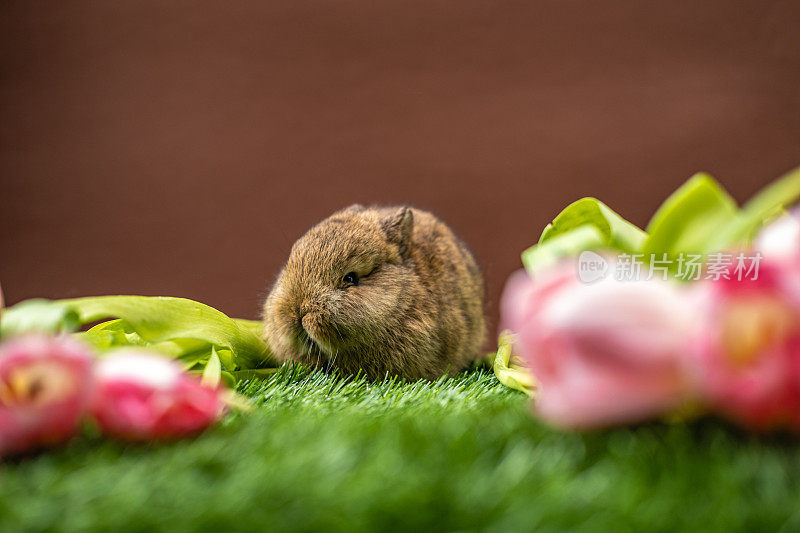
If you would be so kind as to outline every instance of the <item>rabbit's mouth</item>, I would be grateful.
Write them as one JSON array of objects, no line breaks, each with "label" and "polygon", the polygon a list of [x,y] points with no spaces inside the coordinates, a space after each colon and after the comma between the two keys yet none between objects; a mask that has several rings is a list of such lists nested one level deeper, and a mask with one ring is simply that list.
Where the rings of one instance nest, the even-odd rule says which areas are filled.
[{"label": "rabbit's mouth", "polygon": [[318,356],[322,355],[327,357],[331,351],[326,345],[326,344],[314,338],[305,328],[301,328],[298,332],[296,339],[298,346],[303,353],[307,355]]},{"label": "rabbit's mouth", "polygon": [[298,344],[303,347],[309,355],[319,356],[320,355],[330,356],[337,352],[338,343],[336,338],[341,338],[341,334],[335,335],[335,328],[328,323],[325,315],[316,312],[306,313],[298,322],[297,333]]}]

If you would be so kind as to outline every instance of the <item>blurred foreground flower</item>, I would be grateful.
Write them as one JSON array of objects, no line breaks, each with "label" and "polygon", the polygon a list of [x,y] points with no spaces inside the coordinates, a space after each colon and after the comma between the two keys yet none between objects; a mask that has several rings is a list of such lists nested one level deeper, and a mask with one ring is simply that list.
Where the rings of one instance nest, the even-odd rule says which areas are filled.
[{"label": "blurred foreground flower", "polygon": [[91,353],[80,343],[67,337],[52,337],[31,334],[9,340],[0,345],[0,455],[53,444],[66,440],[75,434],[91,393],[92,384]]},{"label": "blurred foreground flower", "polygon": [[91,406],[92,415],[106,434],[129,440],[171,439],[192,435],[205,429],[217,421],[225,411],[224,395],[225,390],[218,386],[211,387],[202,385],[199,379],[184,372],[181,365],[177,362],[146,351],[128,349],[121,350],[99,361],[96,366],[96,391]]},{"label": "blurred foreground flower", "polygon": [[769,262],[787,262],[794,263],[796,268],[800,268],[800,209],[792,213],[783,215],[763,229],[756,240],[755,247]]},{"label": "blurred foreground flower", "polygon": [[696,327],[698,314],[684,290],[675,284],[659,281],[623,282],[610,278],[589,285],[579,282],[573,264],[563,264],[554,271],[545,273],[534,281],[524,270],[512,275],[505,288],[501,304],[501,327],[511,329],[518,337],[516,349],[527,361],[539,384],[536,412],[554,425],[576,428],[594,427],[639,421],[677,407],[692,394],[684,366],[687,344]]},{"label": "blurred foreground flower", "polygon": [[753,429],[787,428],[800,431],[800,267],[800,263],[785,260],[788,256],[778,256],[779,260],[770,262],[769,250],[764,250],[765,258],[757,280],[722,279],[704,285],[705,296],[701,308],[704,318],[704,326],[696,345],[700,367],[701,384],[712,408]]}]

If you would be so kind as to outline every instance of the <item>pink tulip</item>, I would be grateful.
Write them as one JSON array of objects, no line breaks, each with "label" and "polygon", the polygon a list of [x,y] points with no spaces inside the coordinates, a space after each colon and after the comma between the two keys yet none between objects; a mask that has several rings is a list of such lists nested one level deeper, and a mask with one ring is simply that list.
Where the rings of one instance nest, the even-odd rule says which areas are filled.
[{"label": "pink tulip", "polygon": [[88,349],[78,342],[67,337],[53,337],[31,334],[4,342],[0,347],[0,455],[58,443],[68,439],[75,433],[91,393],[92,377],[91,368],[92,358]]},{"label": "pink tulip", "polygon": [[501,325],[517,334],[516,351],[526,359],[540,386],[535,408],[540,416],[554,425],[573,428],[595,427],[639,421],[677,407],[690,396],[690,384],[686,377],[684,363],[687,341],[695,328],[697,314],[688,294],[674,283],[659,281],[617,281],[611,278],[589,284],[579,282],[573,265],[564,264],[535,281],[523,271],[515,273],[508,281],[501,301]]},{"label": "pink tulip", "polygon": [[148,352],[129,349],[119,351],[99,361],[96,370],[97,389],[90,410],[103,431],[110,435],[133,441],[179,438],[200,432],[217,421],[225,411],[222,389],[203,386],[198,379],[184,372],[179,363]]},{"label": "pink tulip", "polygon": [[784,215],[765,227],[756,240],[755,249],[763,254],[764,258],[769,262],[791,262],[800,267],[800,210],[793,213]]},{"label": "pink tulip", "polygon": [[[800,431],[800,268],[800,264],[785,260],[788,256],[766,256],[768,251],[764,249],[765,259],[760,266],[758,279],[729,279],[705,283],[702,310],[705,316],[701,334],[695,344],[701,385],[713,408],[748,427],[755,429],[787,428]],[[769,257],[778,257],[778,261],[768,262]]]}]

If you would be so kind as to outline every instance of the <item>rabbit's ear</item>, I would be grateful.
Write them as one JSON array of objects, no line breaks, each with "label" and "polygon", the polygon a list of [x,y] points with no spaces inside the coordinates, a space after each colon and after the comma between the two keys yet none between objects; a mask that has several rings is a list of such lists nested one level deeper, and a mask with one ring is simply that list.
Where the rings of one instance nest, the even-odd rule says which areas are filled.
[{"label": "rabbit's ear", "polygon": [[385,219],[383,223],[383,227],[389,241],[398,245],[402,257],[406,259],[411,241],[414,223],[412,209],[404,206],[400,208],[394,213]]}]

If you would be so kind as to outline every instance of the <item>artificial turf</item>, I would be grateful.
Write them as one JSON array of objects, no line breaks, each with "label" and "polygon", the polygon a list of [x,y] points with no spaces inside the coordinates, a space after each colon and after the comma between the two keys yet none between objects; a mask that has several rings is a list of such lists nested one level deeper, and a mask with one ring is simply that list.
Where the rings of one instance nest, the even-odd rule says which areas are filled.
[{"label": "artificial turf", "polygon": [[501,386],[490,372],[480,370],[437,382],[369,382],[286,368],[266,380],[244,384],[240,389],[255,400],[258,407],[247,415],[232,415],[214,429],[193,440],[164,444],[130,446],[96,437],[80,437],[62,448],[0,465],[0,531],[392,531],[479,530],[486,531],[624,530],[676,531],[800,530],[800,454],[793,439],[745,435],[717,422],[658,424],[580,434],[551,430],[531,418],[526,396]]}]

